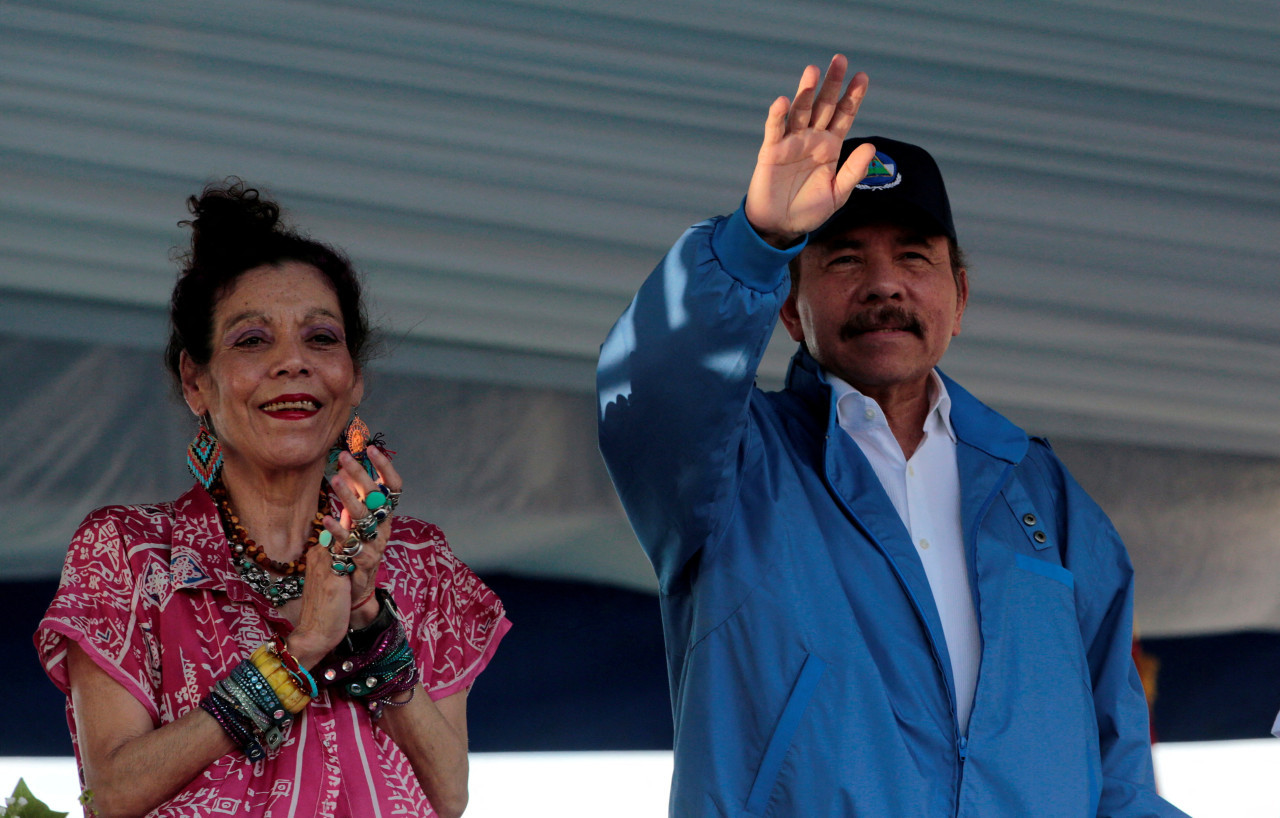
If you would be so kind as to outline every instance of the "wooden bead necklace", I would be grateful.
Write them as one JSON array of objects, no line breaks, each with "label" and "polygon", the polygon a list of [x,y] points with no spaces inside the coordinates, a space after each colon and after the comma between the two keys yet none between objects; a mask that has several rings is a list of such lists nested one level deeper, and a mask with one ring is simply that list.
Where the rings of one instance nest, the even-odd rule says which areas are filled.
[{"label": "wooden bead necklace", "polygon": [[288,577],[304,574],[306,569],[306,552],[318,543],[320,533],[323,529],[323,518],[328,513],[330,487],[326,479],[320,487],[317,510],[313,520],[311,533],[304,545],[303,552],[299,559],[288,562],[279,562],[268,557],[261,546],[251,538],[231,506],[229,494],[220,480],[208,489],[218,507],[228,541],[238,568],[250,559],[254,563]]}]

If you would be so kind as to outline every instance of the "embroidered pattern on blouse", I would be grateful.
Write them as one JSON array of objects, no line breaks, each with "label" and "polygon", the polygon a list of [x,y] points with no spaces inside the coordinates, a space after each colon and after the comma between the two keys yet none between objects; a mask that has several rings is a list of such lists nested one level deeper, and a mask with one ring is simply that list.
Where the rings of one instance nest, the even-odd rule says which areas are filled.
[{"label": "embroidered pattern on blouse", "polygon": [[[36,634],[36,645],[51,680],[67,693],[66,641],[76,640],[103,669],[137,698],[162,725],[194,709],[212,684],[271,635],[275,613],[236,574],[213,502],[201,488],[194,488],[172,504],[106,507],[89,514],[69,546],[59,590]],[[322,693],[293,725],[282,747],[254,765],[237,751],[224,755],[194,779],[182,792],[150,814],[155,817],[232,814],[269,816],[434,815],[405,755],[369,718],[365,709]],[[395,597],[420,665],[424,687],[434,699],[471,686],[508,626],[501,602],[451,551],[438,527],[412,518],[395,517],[381,577]],[[77,756],[79,749],[70,697],[66,706]]]}]

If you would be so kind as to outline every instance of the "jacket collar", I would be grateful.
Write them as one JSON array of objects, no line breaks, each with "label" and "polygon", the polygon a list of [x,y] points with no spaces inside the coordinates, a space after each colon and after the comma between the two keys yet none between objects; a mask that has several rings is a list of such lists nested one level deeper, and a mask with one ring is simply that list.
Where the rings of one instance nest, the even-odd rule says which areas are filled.
[{"label": "jacket collar", "polygon": [[[951,423],[958,440],[1008,463],[1019,463],[1025,455],[1028,447],[1028,437],[1024,431],[984,404],[939,369],[940,374],[951,400]],[[798,396],[814,411],[821,410],[829,426],[835,423],[836,413],[831,388],[821,376],[820,366],[801,344],[789,364],[785,384],[786,390]]]}]

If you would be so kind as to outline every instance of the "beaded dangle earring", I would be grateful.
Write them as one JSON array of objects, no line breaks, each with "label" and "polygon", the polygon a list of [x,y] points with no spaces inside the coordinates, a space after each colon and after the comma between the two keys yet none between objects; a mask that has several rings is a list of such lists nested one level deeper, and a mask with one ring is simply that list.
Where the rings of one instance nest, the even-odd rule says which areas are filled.
[{"label": "beaded dangle earring", "polygon": [[222,452],[220,443],[201,416],[197,435],[188,448],[187,459],[188,467],[195,478],[207,491],[217,479],[222,463]]},{"label": "beaded dangle earring", "polygon": [[344,434],[347,449],[354,457],[361,458],[370,440],[370,431],[367,425],[359,416],[358,409],[354,409],[352,418]]}]

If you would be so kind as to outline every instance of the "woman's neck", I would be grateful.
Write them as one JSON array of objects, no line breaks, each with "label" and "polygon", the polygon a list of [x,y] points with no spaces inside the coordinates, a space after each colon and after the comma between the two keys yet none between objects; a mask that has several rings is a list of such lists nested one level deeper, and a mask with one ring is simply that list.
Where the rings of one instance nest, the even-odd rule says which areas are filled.
[{"label": "woman's neck", "polygon": [[318,494],[324,475],[324,466],[322,462],[303,470],[285,470],[270,472],[242,466],[234,462],[225,462],[220,476],[230,498],[231,505],[245,530],[263,549],[264,553],[273,560],[287,562],[300,558],[306,541],[311,534],[317,507]]}]

